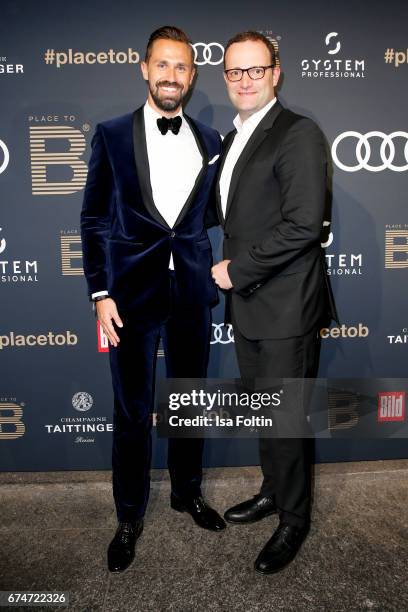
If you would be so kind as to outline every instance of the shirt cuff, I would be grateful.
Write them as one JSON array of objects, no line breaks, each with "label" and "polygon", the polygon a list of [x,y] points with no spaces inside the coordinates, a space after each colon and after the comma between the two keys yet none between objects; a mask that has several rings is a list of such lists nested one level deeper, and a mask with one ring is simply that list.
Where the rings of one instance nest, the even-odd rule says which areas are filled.
[{"label": "shirt cuff", "polygon": [[108,291],[106,290],[97,292],[91,294],[91,299],[93,300],[97,297],[105,295],[109,295]]}]

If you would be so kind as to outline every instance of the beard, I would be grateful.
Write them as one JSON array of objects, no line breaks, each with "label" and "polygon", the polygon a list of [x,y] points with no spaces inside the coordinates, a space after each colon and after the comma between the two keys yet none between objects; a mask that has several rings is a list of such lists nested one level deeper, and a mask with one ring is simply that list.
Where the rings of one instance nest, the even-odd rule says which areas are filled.
[{"label": "beard", "polygon": [[[180,105],[188,91],[184,92],[182,86],[175,82],[164,81],[160,81],[155,84],[155,89],[149,84],[149,90],[153,100],[156,106],[161,110],[167,112],[176,110]],[[175,96],[170,96],[165,93],[160,93],[160,86],[174,87],[178,87],[178,92]]]}]

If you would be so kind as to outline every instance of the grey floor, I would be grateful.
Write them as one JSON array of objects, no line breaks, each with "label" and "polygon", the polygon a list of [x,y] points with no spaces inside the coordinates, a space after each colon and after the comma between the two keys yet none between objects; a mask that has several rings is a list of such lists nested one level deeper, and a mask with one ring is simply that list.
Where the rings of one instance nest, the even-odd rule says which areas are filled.
[{"label": "grey floor", "polygon": [[[69,591],[70,598],[69,610],[118,612],[154,610],[204,611],[353,611],[357,610],[408,611],[408,460],[320,465],[315,468],[315,499],[311,532],[296,560],[282,573],[268,577],[257,574],[252,569],[255,556],[277,524],[277,517],[271,517],[251,526],[230,526],[220,535],[199,530],[188,515],[174,512],[168,507],[169,485],[166,472],[157,470],[153,472],[152,490],[144,532],[138,544],[134,564],[122,575],[109,575],[106,566],[106,549],[116,525],[112,502],[109,472],[0,473],[0,590]],[[259,473],[257,468],[221,468],[206,471],[205,497],[220,511],[257,492]]]}]

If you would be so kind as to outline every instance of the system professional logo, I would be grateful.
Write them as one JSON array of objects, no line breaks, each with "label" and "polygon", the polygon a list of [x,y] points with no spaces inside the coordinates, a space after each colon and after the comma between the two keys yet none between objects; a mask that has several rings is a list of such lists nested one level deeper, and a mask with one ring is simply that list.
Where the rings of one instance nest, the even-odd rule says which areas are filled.
[{"label": "system professional logo", "polygon": [[[105,416],[80,416],[78,415],[72,416],[72,412],[70,415],[61,417],[57,423],[45,424],[44,427],[49,435],[61,435],[65,437],[68,435],[74,443],[94,443],[97,435],[113,431],[113,424],[109,422]],[[74,394],[70,401],[73,409],[80,412],[89,412],[94,406],[94,402],[92,396],[87,392],[81,391]]]},{"label": "system professional logo", "polygon": [[74,333],[68,330],[67,331],[57,333],[50,331],[38,334],[21,334],[11,331],[6,334],[0,335],[0,351],[6,349],[42,347],[64,347],[77,345],[78,341],[78,336]]},{"label": "system professional logo", "polygon": [[203,42],[198,42],[191,45],[194,51],[194,63],[199,66],[208,65],[216,66],[222,63],[224,58],[224,47],[220,43],[216,42],[205,43]]},{"label": "system professional logo", "polygon": [[[331,152],[334,163],[342,170],[346,172],[356,172],[363,169],[372,172],[380,172],[387,169],[396,172],[402,172],[408,170],[408,133],[404,131],[395,131],[390,134],[386,134],[380,131],[373,130],[364,134],[353,130],[340,133],[334,140],[331,148]],[[351,154],[345,155],[351,145]],[[373,151],[370,144],[370,139],[373,139]]]},{"label": "system professional logo", "polygon": [[15,63],[7,61],[7,56],[0,56],[0,78],[9,75],[20,75],[24,73],[24,68],[23,64]]},{"label": "system professional logo", "polygon": [[5,283],[38,282],[38,264],[37,260],[12,259],[7,256],[7,254],[3,255],[7,250],[8,241],[3,234],[3,228],[0,228],[0,257],[7,257],[7,259],[0,259],[0,282]]},{"label": "system professional logo", "polygon": [[24,403],[17,403],[16,398],[4,397],[0,397],[0,440],[7,440],[21,438],[25,433],[25,425],[22,420],[23,414]]},{"label": "system professional logo", "polygon": [[88,411],[92,407],[93,403],[93,398],[89,393],[85,392],[76,392],[72,398],[72,404],[75,409],[79,411]]},{"label": "system professional logo", "polygon": [[84,188],[87,175],[87,165],[82,158],[86,148],[86,134],[90,133],[90,125],[86,123],[80,126],[76,115],[32,115],[28,117],[29,125],[30,153],[31,162],[32,188],[33,195],[67,195],[76,193]]},{"label": "system professional logo", "polygon": [[364,78],[365,64],[365,60],[361,59],[346,59],[338,56],[342,46],[338,32],[329,32],[325,38],[326,52],[329,57],[325,58],[311,59],[301,59],[301,78]]},{"label": "system professional logo", "polygon": [[408,344],[408,327],[405,327],[400,330],[398,334],[388,335],[387,334],[388,343],[394,345],[404,345]]},{"label": "system professional logo", "polygon": [[0,174],[1,174],[6,170],[9,163],[10,158],[9,151],[4,141],[0,139]]},{"label": "system professional logo", "polygon": [[396,392],[378,392],[378,414],[377,419],[379,423],[388,422],[401,422],[405,420],[405,398],[406,394],[405,391],[400,391]]},{"label": "system professional logo", "polygon": [[84,276],[82,258],[83,257],[82,250],[82,246],[80,233],[76,228],[71,230],[60,230],[60,237],[61,265],[61,271],[63,276]]},{"label": "system professional logo", "polygon": [[404,269],[408,268],[408,224],[388,224],[385,229],[385,269]]},{"label": "system professional logo", "polygon": [[343,323],[341,326],[329,328],[322,328],[320,331],[320,335],[322,339],[355,338],[366,338],[369,334],[369,328],[361,323],[359,323],[353,326],[347,326]]},{"label": "system professional logo", "polygon": [[[5,252],[6,245],[6,241],[4,237],[1,237],[0,239],[0,255],[4,250]],[[0,228],[0,233],[2,230],[2,228]],[[0,235],[1,236],[1,233]]]},{"label": "system professional logo", "polygon": [[[357,254],[348,252],[346,253],[326,253],[325,255],[327,266],[327,274],[331,276],[348,276],[363,275],[363,257],[361,252]],[[326,248],[332,245],[334,241],[333,233],[329,231],[330,226],[330,222],[324,220],[323,227],[323,233],[321,239],[322,240],[321,244],[322,248]]]}]

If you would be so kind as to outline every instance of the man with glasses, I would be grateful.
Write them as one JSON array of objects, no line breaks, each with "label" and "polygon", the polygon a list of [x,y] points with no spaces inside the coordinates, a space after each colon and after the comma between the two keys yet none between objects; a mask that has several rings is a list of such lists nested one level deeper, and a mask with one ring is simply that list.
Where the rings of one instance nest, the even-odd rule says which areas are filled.
[{"label": "man with glasses", "polygon": [[[318,331],[323,318],[337,318],[331,296],[320,241],[326,198],[326,153],[323,135],[315,123],[282,107],[274,94],[280,75],[273,46],[267,38],[256,32],[244,32],[233,37],[226,45],[224,77],[230,99],[238,114],[234,121],[235,129],[226,136],[218,183],[218,213],[224,232],[224,260],[212,267],[212,274],[218,287],[227,292],[227,314],[233,325],[238,362],[242,378],[248,381],[260,378],[314,378],[317,373],[319,354]],[[262,438],[259,443],[263,482],[258,495],[226,511],[225,517],[228,522],[240,524],[255,522],[275,513],[279,514],[279,525],[256,559],[255,570],[267,574],[279,571],[294,559],[309,529],[311,493],[309,443],[300,437]],[[306,406],[303,393],[295,410]]]}]

